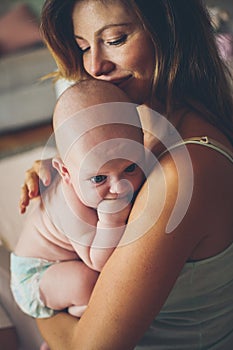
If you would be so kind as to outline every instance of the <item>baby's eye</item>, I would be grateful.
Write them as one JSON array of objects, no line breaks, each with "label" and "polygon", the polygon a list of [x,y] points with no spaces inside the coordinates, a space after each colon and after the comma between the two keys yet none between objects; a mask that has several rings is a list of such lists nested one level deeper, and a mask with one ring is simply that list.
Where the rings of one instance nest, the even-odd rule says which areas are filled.
[{"label": "baby's eye", "polygon": [[123,35],[119,38],[115,40],[109,41],[107,41],[108,44],[113,46],[117,46],[122,44],[123,43],[127,40],[127,35],[125,34]]},{"label": "baby's eye", "polygon": [[97,176],[93,176],[90,180],[91,182],[95,184],[99,184],[105,181],[107,177],[106,175],[95,175]]},{"label": "baby's eye", "polygon": [[133,164],[129,165],[125,170],[125,172],[130,173],[134,172],[136,170],[137,166],[134,162]]}]

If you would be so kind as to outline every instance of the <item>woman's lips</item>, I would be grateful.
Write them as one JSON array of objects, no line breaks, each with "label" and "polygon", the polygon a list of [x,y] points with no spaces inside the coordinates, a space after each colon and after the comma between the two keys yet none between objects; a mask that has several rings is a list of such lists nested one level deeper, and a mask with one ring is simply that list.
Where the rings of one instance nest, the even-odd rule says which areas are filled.
[{"label": "woman's lips", "polygon": [[132,78],[132,75],[122,78],[111,80],[111,84],[112,83],[117,86],[121,88],[122,87]]}]

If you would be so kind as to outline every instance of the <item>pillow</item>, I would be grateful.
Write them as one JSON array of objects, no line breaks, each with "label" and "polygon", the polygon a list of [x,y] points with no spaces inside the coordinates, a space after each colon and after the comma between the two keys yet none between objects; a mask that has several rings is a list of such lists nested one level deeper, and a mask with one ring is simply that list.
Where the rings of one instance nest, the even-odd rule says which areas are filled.
[{"label": "pillow", "polygon": [[12,8],[6,13],[0,17],[0,55],[9,54],[18,50],[23,49],[36,44],[41,43],[42,45],[42,39],[41,35],[39,31],[39,25],[38,21],[36,17],[33,13],[28,5],[24,4],[18,4]]}]

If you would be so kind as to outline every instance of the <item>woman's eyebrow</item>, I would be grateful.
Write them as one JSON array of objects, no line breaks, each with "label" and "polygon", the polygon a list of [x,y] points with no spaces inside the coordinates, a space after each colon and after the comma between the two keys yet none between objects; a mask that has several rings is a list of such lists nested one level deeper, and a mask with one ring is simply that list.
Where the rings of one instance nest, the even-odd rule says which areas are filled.
[{"label": "woman's eyebrow", "polygon": [[[114,27],[120,27],[125,26],[123,27],[128,27],[132,24],[130,23],[119,23],[115,24],[109,24],[104,26],[98,30],[97,30],[95,34],[98,36],[103,32],[108,29]],[[84,39],[83,37],[76,34],[74,34],[75,38],[80,39]]]}]

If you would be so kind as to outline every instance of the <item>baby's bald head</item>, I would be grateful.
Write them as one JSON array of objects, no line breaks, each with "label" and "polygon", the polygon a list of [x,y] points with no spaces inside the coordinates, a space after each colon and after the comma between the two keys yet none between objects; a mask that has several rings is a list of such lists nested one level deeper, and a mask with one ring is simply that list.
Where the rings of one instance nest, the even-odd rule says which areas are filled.
[{"label": "baby's bald head", "polygon": [[92,106],[97,105],[104,103],[117,102],[130,102],[130,100],[126,94],[120,89],[116,86],[110,83],[98,80],[90,79],[79,82],[65,90],[58,100],[56,104],[54,112],[53,119],[54,130],[67,120],[78,112]]},{"label": "baby's bald head", "polygon": [[57,147],[60,155],[63,159],[69,148],[76,142],[81,140],[87,144],[88,143],[93,147],[93,143],[101,141],[101,138],[106,139],[120,137],[134,138],[137,133],[137,138],[142,143],[142,133],[140,120],[137,112],[136,105],[132,104],[126,94],[116,86],[107,82],[90,79],[78,83],[68,88],[59,98],[55,107],[53,121],[55,135]]}]

